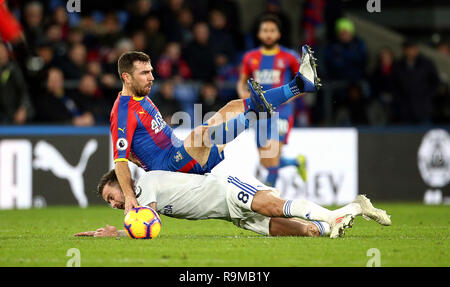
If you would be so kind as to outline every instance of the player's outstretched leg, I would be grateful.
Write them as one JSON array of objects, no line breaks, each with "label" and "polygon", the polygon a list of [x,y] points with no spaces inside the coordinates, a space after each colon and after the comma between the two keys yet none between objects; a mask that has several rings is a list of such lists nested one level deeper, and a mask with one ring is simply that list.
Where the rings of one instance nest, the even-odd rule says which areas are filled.
[{"label": "player's outstretched leg", "polygon": [[330,229],[330,238],[334,238],[342,236],[346,228],[352,227],[354,217],[361,215],[366,216],[384,225],[389,225],[390,221],[389,217],[384,210],[380,210],[373,207],[368,199],[364,196],[359,196],[352,202],[338,209],[332,211],[314,203],[308,200],[299,199],[289,200],[285,200],[276,196],[271,191],[258,191],[254,197],[251,206],[252,210],[261,214],[272,217],[294,217],[316,221],[324,222],[328,224]]},{"label": "player's outstretched leg", "polygon": [[275,217],[270,218],[269,233],[272,236],[295,236],[308,237],[329,236],[330,232],[329,226],[326,222],[311,221],[305,220],[298,218],[291,218]]},{"label": "player's outstretched leg", "polygon": [[262,91],[261,85],[252,79],[248,79],[248,85],[250,89],[250,98],[245,100],[246,108],[259,112],[263,111],[271,114],[275,108],[288,101],[306,92],[315,92],[319,89],[321,85],[319,77],[318,78],[316,67],[317,67],[316,60],[313,56],[313,52],[309,46],[305,45],[302,48],[302,62],[300,66],[299,71],[294,79],[289,83],[278,88]]},{"label": "player's outstretched leg", "polygon": [[228,143],[233,140],[241,133],[250,127],[252,122],[256,121],[256,117],[252,121],[251,114],[247,113],[243,113],[229,120],[217,125],[209,126],[208,131],[210,138],[211,143],[218,145],[223,145]]},{"label": "player's outstretched leg", "polygon": [[286,217],[297,217],[310,220],[327,222],[330,227],[330,238],[334,238],[343,236],[346,228],[352,228],[354,217],[361,214],[361,207],[356,203],[351,203],[337,210],[332,211],[327,209],[308,200],[296,199],[294,200],[287,200],[283,206],[283,215]]}]

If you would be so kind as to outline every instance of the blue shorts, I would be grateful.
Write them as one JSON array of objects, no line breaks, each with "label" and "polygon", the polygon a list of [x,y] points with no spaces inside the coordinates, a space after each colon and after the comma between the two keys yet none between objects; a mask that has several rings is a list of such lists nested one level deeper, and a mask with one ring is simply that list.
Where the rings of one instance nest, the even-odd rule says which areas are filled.
[{"label": "blue shorts", "polygon": [[178,172],[198,174],[202,174],[209,173],[217,165],[224,159],[224,152],[219,152],[217,145],[212,146],[210,152],[207,163],[201,168],[200,164],[187,153],[183,145],[179,147],[173,146],[168,152],[163,165],[164,169],[163,170],[173,171]]},{"label": "blue shorts", "polygon": [[277,140],[282,143],[287,144],[290,133],[292,129],[294,118],[294,108],[292,103],[288,103],[278,107],[275,111],[278,112],[278,119],[276,122],[274,117],[270,118],[266,120],[261,120],[257,122],[256,133],[257,139],[257,146],[258,148],[266,146],[268,140],[273,139]]}]

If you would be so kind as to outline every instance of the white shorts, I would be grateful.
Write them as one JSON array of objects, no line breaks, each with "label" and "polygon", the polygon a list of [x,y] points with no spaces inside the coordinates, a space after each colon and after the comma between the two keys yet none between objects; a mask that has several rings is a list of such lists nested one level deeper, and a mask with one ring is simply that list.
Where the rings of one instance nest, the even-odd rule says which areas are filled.
[{"label": "white shorts", "polygon": [[263,235],[270,235],[269,228],[270,217],[259,214],[251,210],[251,205],[256,191],[261,190],[270,190],[277,192],[276,190],[263,184],[255,178],[248,176],[242,177],[228,176],[227,180],[229,186],[227,194],[227,202],[232,222],[237,226],[244,229],[250,230]]}]

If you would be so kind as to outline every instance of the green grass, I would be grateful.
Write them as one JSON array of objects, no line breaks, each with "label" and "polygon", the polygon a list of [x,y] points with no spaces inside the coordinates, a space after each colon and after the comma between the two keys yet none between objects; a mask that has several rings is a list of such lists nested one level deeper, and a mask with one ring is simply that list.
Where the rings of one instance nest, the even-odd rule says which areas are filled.
[{"label": "green grass", "polygon": [[367,249],[374,248],[380,249],[381,259],[381,266],[450,266],[449,242],[450,230],[450,206],[429,206],[409,203],[407,204],[378,204],[380,208],[386,209],[392,216],[392,226],[384,227],[372,222],[368,222],[360,217],[356,219],[352,229],[347,230],[345,237],[332,240],[328,238],[266,237],[235,227],[232,223],[216,220],[191,221],[174,219],[162,216],[163,228],[159,238],[152,240],[134,240],[127,238],[81,238],[71,236],[77,232],[92,230],[108,224],[122,227],[123,212],[101,206],[84,209],[72,207],[53,207],[41,209],[0,211],[0,266],[65,266],[70,257],[65,256],[69,248],[79,248],[81,255],[81,266],[329,266],[365,266],[370,258],[366,256]]}]

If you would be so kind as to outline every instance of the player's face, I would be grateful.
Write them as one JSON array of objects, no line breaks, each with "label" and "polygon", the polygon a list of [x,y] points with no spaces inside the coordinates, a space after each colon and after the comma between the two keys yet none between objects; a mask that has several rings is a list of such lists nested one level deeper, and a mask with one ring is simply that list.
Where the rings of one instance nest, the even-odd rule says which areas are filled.
[{"label": "player's face", "polygon": [[103,189],[102,196],[105,201],[113,208],[120,209],[124,209],[125,199],[123,194],[118,184],[110,185],[111,184],[106,184]]},{"label": "player's face", "polygon": [[267,22],[262,22],[259,28],[258,37],[262,44],[265,48],[273,48],[273,46],[277,44],[281,36],[281,34],[278,28],[278,26],[274,23],[269,21]]},{"label": "player's face", "polygon": [[141,97],[145,96],[149,94],[154,80],[154,78],[152,74],[153,68],[149,62],[142,62],[138,61],[134,63],[135,69],[131,76],[131,88],[137,97]]}]

